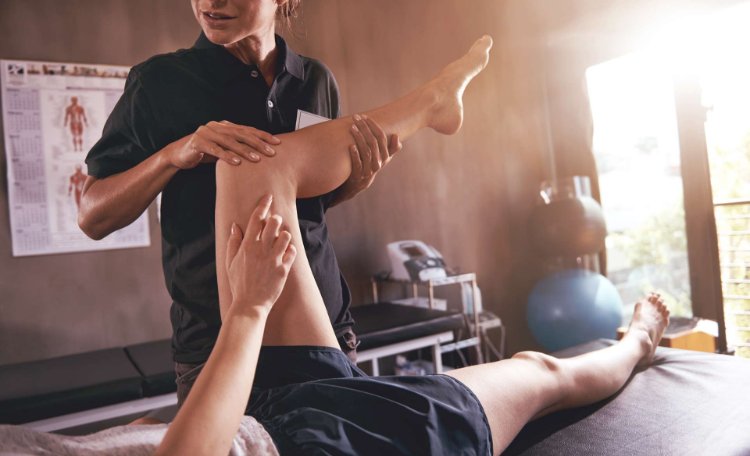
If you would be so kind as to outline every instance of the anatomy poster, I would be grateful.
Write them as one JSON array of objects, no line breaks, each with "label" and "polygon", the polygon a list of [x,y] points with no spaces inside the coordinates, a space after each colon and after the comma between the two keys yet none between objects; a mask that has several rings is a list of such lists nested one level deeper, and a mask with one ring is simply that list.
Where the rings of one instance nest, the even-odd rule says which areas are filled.
[{"label": "anatomy poster", "polygon": [[128,67],[23,61],[0,60],[0,75],[5,148],[7,163],[9,208],[14,256],[21,256],[148,246],[150,242],[147,214],[143,214],[135,222],[100,241],[93,241],[81,232],[77,224],[77,212],[86,175],[85,157],[88,151],[99,138],[106,119],[122,93],[128,72]]}]

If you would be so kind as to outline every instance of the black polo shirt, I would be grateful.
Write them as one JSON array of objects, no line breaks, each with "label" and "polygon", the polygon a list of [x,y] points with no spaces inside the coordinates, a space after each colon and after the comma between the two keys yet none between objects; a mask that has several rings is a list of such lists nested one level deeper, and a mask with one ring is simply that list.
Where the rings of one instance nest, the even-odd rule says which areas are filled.
[{"label": "black polo shirt", "polygon": [[[279,69],[270,89],[255,65],[245,65],[222,47],[212,44],[202,33],[193,48],[156,56],[132,68],[123,93],[107,121],[101,138],[89,153],[86,160],[89,174],[100,179],[130,169],[170,143],[192,133],[207,122],[225,120],[277,134],[294,130],[298,109],[332,118],[339,117],[338,87],[330,70],[318,61],[295,54],[277,35]],[[215,205],[215,165],[205,164],[192,169],[179,171],[163,190],[161,212],[163,267],[166,285],[173,301],[170,313],[173,330],[174,360],[184,363],[200,363],[207,359],[218,335],[220,320],[216,275],[214,219]],[[349,290],[340,272],[325,224],[325,212],[331,202],[332,194],[296,201],[303,241],[312,271],[327,307],[337,336],[353,324],[348,309],[350,301]]]}]

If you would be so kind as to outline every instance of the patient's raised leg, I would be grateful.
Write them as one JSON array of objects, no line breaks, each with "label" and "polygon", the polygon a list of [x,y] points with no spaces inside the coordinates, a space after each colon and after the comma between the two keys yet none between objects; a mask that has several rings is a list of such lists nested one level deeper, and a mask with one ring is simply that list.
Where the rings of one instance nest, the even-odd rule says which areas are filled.
[{"label": "patient's raised leg", "polygon": [[529,421],[555,411],[595,403],[612,395],[622,388],[636,366],[650,364],[656,347],[668,322],[668,311],[658,295],[653,295],[638,303],[629,329],[621,341],[610,347],[569,359],[558,359],[538,352],[522,352],[509,359],[487,364],[454,370],[447,374],[460,380],[476,394],[485,410],[491,429],[495,454],[502,452]]},{"label": "patient's raised leg", "polygon": [[[448,65],[428,82],[394,101],[365,113],[378,123],[388,135],[396,134],[403,142],[420,129],[429,128],[444,134],[453,134],[461,127],[463,120],[463,93],[470,81],[486,67],[492,40],[488,35],[476,41],[464,56]],[[347,146],[353,142],[348,129],[352,126],[352,118],[346,117],[279,136],[282,142],[280,146],[275,146],[278,153],[271,161],[289,160],[286,177],[292,180],[297,189],[297,197],[302,198],[320,195],[335,189],[349,177],[351,166]],[[242,166],[248,168],[249,163]]]},{"label": "patient's raised leg", "polygon": [[[347,179],[352,169],[348,149],[352,141],[349,130],[353,124],[350,118],[341,118],[280,136],[281,144],[276,146],[277,156],[258,163],[233,166],[218,161],[216,171],[217,184],[216,227],[217,265],[223,265],[225,260],[225,248],[232,222],[244,227],[260,197],[270,192],[275,199],[271,210],[284,218],[298,252],[305,251],[298,228],[295,200],[327,193],[337,188]],[[486,36],[477,41],[465,55],[445,68],[433,79],[398,100],[366,113],[389,134],[397,134],[403,141],[420,129],[428,127],[443,133],[453,133],[460,128],[463,116],[462,97],[465,87],[486,65],[492,40]],[[338,347],[326,310],[305,255],[298,255],[291,269],[284,291],[274,307],[267,322],[264,340],[264,345],[318,345]],[[225,270],[218,266],[217,271],[222,316],[232,302]]]}]

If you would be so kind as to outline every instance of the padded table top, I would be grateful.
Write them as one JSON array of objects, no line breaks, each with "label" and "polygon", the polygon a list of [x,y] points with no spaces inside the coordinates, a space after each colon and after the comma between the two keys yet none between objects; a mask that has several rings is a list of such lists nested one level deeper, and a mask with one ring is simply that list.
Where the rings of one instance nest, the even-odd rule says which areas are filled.
[{"label": "padded table top", "polygon": [[[750,360],[722,355],[658,347],[653,366],[633,375],[624,389],[608,400],[589,406],[551,414],[527,425],[504,454],[509,455],[721,455],[750,455]],[[555,354],[561,357],[571,356],[607,346],[616,342],[599,340]]]},{"label": "padded table top", "polygon": [[370,349],[442,332],[464,328],[464,317],[460,312],[435,310],[393,303],[377,303],[352,307],[350,311],[355,322],[354,331],[360,341],[359,351]]},{"label": "padded table top", "polygon": [[125,351],[138,371],[143,375],[143,394],[147,397],[173,392],[176,390],[174,365],[170,339],[164,339],[125,347]]},{"label": "padded table top", "polygon": [[114,348],[44,360],[3,366],[0,370],[0,423],[16,424],[129,400],[141,397],[141,377],[121,348]]}]

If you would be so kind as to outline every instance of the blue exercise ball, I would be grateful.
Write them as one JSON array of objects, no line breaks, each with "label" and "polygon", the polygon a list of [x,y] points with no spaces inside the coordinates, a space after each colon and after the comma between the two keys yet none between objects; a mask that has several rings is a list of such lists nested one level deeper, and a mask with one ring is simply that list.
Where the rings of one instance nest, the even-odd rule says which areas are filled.
[{"label": "blue exercise ball", "polygon": [[583,269],[574,269],[557,272],[540,280],[533,289],[528,299],[527,312],[528,325],[535,339],[547,350],[555,351],[600,338],[614,338],[618,327],[622,320],[622,300],[614,285],[602,275]]}]

